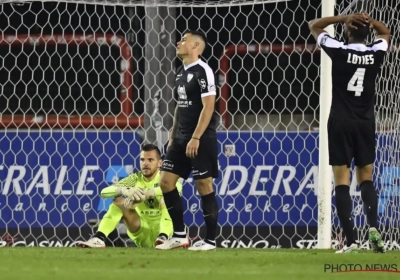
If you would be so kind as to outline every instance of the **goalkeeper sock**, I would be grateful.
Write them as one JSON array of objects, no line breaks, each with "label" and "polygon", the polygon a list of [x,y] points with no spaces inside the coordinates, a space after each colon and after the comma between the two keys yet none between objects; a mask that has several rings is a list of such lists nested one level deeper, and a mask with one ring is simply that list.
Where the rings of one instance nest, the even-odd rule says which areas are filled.
[{"label": "goalkeeper sock", "polygon": [[201,196],[204,219],[207,228],[205,242],[210,243],[210,244],[215,246],[215,242],[216,232],[218,221],[218,203],[214,192],[211,193],[203,196]]},{"label": "goalkeeper sock", "polygon": [[372,181],[363,181],[360,185],[361,192],[361,196],[365,207],[369,226],[377,228],[377,219],[378,205],[377,201],[378,199],[376,191],[374,185]]},{"label": "goalkeeper sock", "polygon": [[176,237],[186,237],[185,227],[184,222],[184,217],[183,206],[181,198],[177,189],[176,187],[175,189],[169,192],[165,193],[163,193],[164,200],[173,224],[174,233],[173,236]]},{"label": "goalkeeper sock", "polygon": [[353,235],[353,224],[351,215],[352,209],[352,202],[350,194],[350,187],[346,185],[339,185],[335,187],[335,191],[336,207],[339,219],[344,233],[346,237],[347,247],[356,242],[355,241]]},{"label": "goalkeeper sock", "polygon": [[105,242],[106,238],[107,238],[105,234],[99,231],[98,231],[92,236],[100,239],[104,242]]},{"label": "goalkeeper sock", "polygon": [[[113,204],[111,204],[107,212],[103,217],[99,225],[98,230],[94,236],[95,237],[97,237],[103,240],[114,230],[115,230],[123,215],[123,213],[121,209],[117,206]],[[96,236],[97,234],[99,232],[98,236]],[[100,234],[102,233],[103,235]]]}]

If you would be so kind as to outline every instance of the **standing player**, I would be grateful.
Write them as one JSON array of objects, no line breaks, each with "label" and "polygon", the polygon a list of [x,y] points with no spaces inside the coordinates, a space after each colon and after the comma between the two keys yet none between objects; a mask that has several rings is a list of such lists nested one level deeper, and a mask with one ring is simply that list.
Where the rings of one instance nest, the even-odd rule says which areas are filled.
[{"label": "standing player", "polygon": [[[366,13],[352,15],[328,17],[314,20],[309,23],[310,30],[321,48],[328,54],[332,61],[332,102],[328,126],[329,161],[333,168],[335,184],[335,194],[337,213],[346,238],[347,245],[335,253],[348,253],[358,249],[353,236],[352,207],[352,202],[349,190],[350,180],[350,168],[353,157],[355,162],[357,180],[361,190],[361,195],[366,211],[369,227],[369,239],[374,252],[385,252],[384,244],[380,234],[377,230],[377,196],[373,181],[373,166],[375,159],[375,117],[374,113],[375,91],[375,82],[388,47],[390,33],[387,27],[382,23],[372,19]],[[345,23],[346,42],[342,42],[333,38],[323,29],[329,25],[337,23]],[[365,45],[365,41],[370,32],[371,27],[377,31],[376,41],[370,45]]]},{"label": "standing player", "polygon": [[187,179],[192,170],[196,187],[201,197],[204,218],[207,230],[205,239],[195,242],[189,250],[212,250],[217,248],[215,242],[218,214],[218,205],[213,188],[213,178],[218,177],[218,153],[216,133],[217,117],[215,110],[216,94],[215,77],[211,68],[199,58],[207,44],[205,35],[197,31],[190,31],[185,33],[180,42],[177,43],[177,54],[183,61],[183,66],[177,69],[175,91],[178,100],[175,111],[173,127],[166,154],[161,170],[162,171],[160,184],[166,205],[173,223],[174,232],[172,238],[160,245],[156,246],[156,249],[166,250],[190,246],[184,222],[182,201],[175,186],[179,177]]},{"label": "standing player", "polygon": [[[90,248],[104,248],[106,238],[117,226],[122,218],[126,226],[128,235],[135,243],[137,247],[154,248],[155,245],[162,243],[172,235],[172,222],[164,203],[161,190],[159,186],[160,176],[159,169],[162,163],[161,158],[161,154],[157,146],[151,144],[143,145],[140,157],[140,165],[141,171],[130,175],[111,186],[104,188],[100,195],[105,198],[116,197],[101,221],[98,230],[91,239],[86,242],[79,243],[77,247]],[[176,186],[181,194],[182,188],[182,184],[178,181]]]}]

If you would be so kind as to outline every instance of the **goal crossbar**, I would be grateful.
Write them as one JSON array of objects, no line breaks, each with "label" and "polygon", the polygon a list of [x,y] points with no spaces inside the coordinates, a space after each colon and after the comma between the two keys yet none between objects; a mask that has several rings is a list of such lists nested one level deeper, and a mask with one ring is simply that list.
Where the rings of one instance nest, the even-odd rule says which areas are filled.
[{"label": "goal crossbar", "polygon": [[[153,7],[173,7],[177,8],[186,7],[224,7],[241,6],[245,6],[265,4],[270,4],[282,2],[289,2],[294,0],[233,0],[235,1],[227,0],[208,1],[194,0],[104,0],[100,1],[90,0],[63,0],[58,2],[68,3],[85,4],[99,4],[105,6],[119,6],[134,7],[138,6]],[[21,4],[34,2],[38,0],[0,0],[0,3],[10,3]],[[39,0],[42,2],[54,2],[54,0]]]}]

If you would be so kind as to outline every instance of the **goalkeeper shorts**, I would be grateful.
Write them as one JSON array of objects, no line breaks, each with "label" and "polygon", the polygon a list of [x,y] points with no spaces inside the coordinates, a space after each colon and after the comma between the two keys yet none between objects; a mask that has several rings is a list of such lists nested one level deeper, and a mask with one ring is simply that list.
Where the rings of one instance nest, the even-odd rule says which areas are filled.
[{"label": "goalkeeper shorts", "polygon": [[[137,232],[133,233],[129,232],[129,229],[127,232],[128,236],[131,238],[138,248],[154,248],[155,246],[155,242],[159,234],[160,229],[160,225],[161,224],[150,221],[147,220],[142,217],[140,217],[141,221],[141,226],[139,230]],[[171,232],[167,233],[169,237],[170,236],[172,235],[172,229],[171,227]]]}]

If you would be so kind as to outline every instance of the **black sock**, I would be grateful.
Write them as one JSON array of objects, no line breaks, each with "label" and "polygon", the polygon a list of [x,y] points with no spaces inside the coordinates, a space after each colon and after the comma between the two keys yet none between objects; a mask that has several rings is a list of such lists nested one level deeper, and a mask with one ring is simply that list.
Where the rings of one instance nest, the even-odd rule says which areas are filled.
[{"label": "black sock", "polygon": [[202,207],[203,211],[204,219],[207,229],[205,241],[206,242],[210,243],[211,245],[215,245],[216,232],[217,228],[218,220],[218,211],[219,209],[217,200],[214,192],[211,193],[203,196],[201,196],[202,202]]},{"label": "black sock", "polygon": [[377,228],[377,222],[378,202],[378,198],[374,185],[372,181],[363,181],[360,185],[361,192],[361,196],[365,207],[367,217],[369,226]]},{"label": "black sock", "polygon": [[186,237],[186,234],[182,234],[178,236],[176,236],[175,232],[179,232],[181,233],[185,232],[184,217],[183,206],[181,198],[177,189],[175,187],[175,189],[169,192],[165,193],[163,193],[164,200],[170,216],[172,220],[174,231],[174,236],[179,237]]},{"label": "black sock", "polygon": [[101,239],[104,243],[106,239],[106,235],[103,233],[98,231],[92,236],[95,237],[96,237],[100,239]]},{"label": "black sock", "polygon": [[160,233],[158,236],[158,238],[164,238],[165,240],[168,239],[168,235],[164,233]]},{"label": "black sock", "polygon": [[353,235],[353,223],[351,213],[352,215],[352,200],[350,194],[350,187],[346,185],[339,185],[335,187],[335,191],[336,207],[338,216],[344,233],[346,237],[347,247],[356,242],[355,241]]}]

